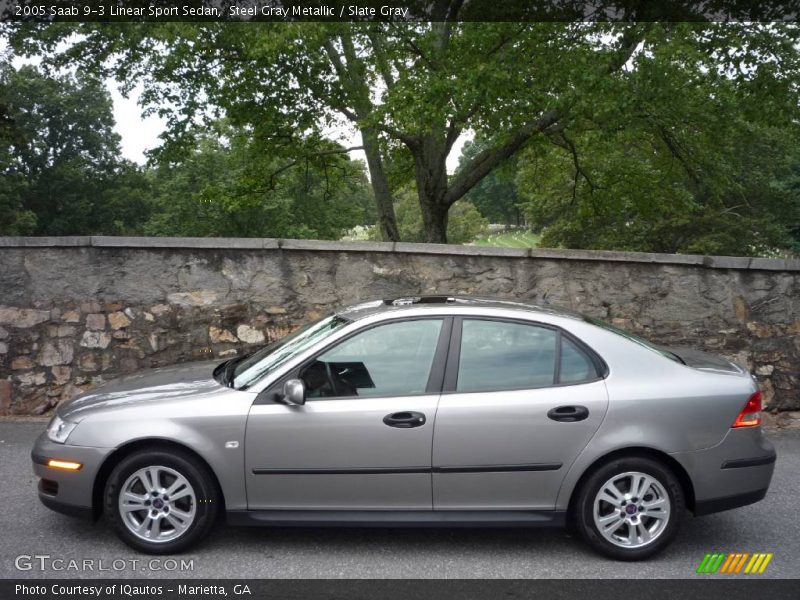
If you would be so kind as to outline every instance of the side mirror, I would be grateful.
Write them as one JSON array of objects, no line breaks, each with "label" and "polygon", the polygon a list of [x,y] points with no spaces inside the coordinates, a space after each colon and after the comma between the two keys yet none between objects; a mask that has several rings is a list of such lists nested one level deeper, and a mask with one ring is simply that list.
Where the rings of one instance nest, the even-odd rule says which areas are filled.
[{"label": "side mirror", "polygon": [[305,405],[305,385],[303,381],[299,379],[290,379],[284,383],[282,397],[285,402],[290,405]]}]

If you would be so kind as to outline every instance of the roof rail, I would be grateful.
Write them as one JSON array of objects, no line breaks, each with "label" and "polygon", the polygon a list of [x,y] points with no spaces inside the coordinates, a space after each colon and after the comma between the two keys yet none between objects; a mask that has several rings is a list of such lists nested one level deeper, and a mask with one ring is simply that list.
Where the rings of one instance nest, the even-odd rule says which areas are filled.
[{"label": "roof rail", "polygon": [[384,304],[390,306],[401,306],[417,304],[440,304],[453,303],[457,300],[452,296],[440,295],[431,295],[427,296],[417,296],[393,298],[388,298],[383,300]]}]

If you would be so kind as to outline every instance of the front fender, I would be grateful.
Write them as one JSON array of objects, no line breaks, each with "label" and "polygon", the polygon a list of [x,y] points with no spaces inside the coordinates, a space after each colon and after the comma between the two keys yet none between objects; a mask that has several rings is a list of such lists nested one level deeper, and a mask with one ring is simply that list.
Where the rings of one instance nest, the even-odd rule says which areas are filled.
[{"label": "front fender", "polygon": [[113,448],[117,451],[133,443],[164,441],[184,446],[199,455],[211,468],[218,480],[228,509],[233,510],[246,509],[247,505],[244,472],[244,439],[247,417],[254,395],[239,392],[229,397],[216,400],[222,407],[194,406],[190,411],[184,402],[179,409],[166,405],[158,409],[159,415],[153,415],[154,410],[148,410],[146,414],[134,407],[110,411],[100,411],[88,416],[80,422],[68,439],[68,445],[91,447]]}]

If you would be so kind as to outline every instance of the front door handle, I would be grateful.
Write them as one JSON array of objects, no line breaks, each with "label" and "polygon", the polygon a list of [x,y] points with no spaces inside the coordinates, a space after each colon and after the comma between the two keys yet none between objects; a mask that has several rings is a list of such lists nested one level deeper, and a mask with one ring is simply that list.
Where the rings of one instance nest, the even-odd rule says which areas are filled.
[{"label": "front door handle", "polygon": [[423,413],[410,411],[403,411],[387,415],[383,418],[383,422],[390,427],[403,428],[408,428],[419,427],[425,424],[426,418]]},{"label": "front door handle", "polygon": [[548,411],[547,416],[553,420],[563,422],[574,422],[586,419],[589,415],[589,410],[584,406],[577,406],[570,405],[566,406],[559,406]]}]

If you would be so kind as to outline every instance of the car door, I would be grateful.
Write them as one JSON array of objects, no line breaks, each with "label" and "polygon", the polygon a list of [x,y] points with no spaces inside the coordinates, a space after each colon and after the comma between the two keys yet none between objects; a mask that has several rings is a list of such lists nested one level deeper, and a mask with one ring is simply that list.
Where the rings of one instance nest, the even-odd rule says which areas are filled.
[{"label": "car door", "polygon": [[[363,509],[432,510],[431,467],[432,433],[437,402],[440,393],[452,319],[439,317],[397,320],[378,324],[359,331],[323,351],[284,378],[301,378],[306,385],[307,397],[305,405],[290,406],[276,402],[254,405],[248,417],[245,462],[249,509]],[[280,389],[283,380],[272,387]]]},{"label": "car door", "polygon": [[527,509],[548,510],[554,508],[559,486],[568,468],[598,428],[607,409],[608,397],[602,376],[603,362],[576,339],[551,326],[512,320],[468,318],[456,318],[444,386],[437,413],[432,466],[433,472],[434,508],[442,510],[463,509]]}]

